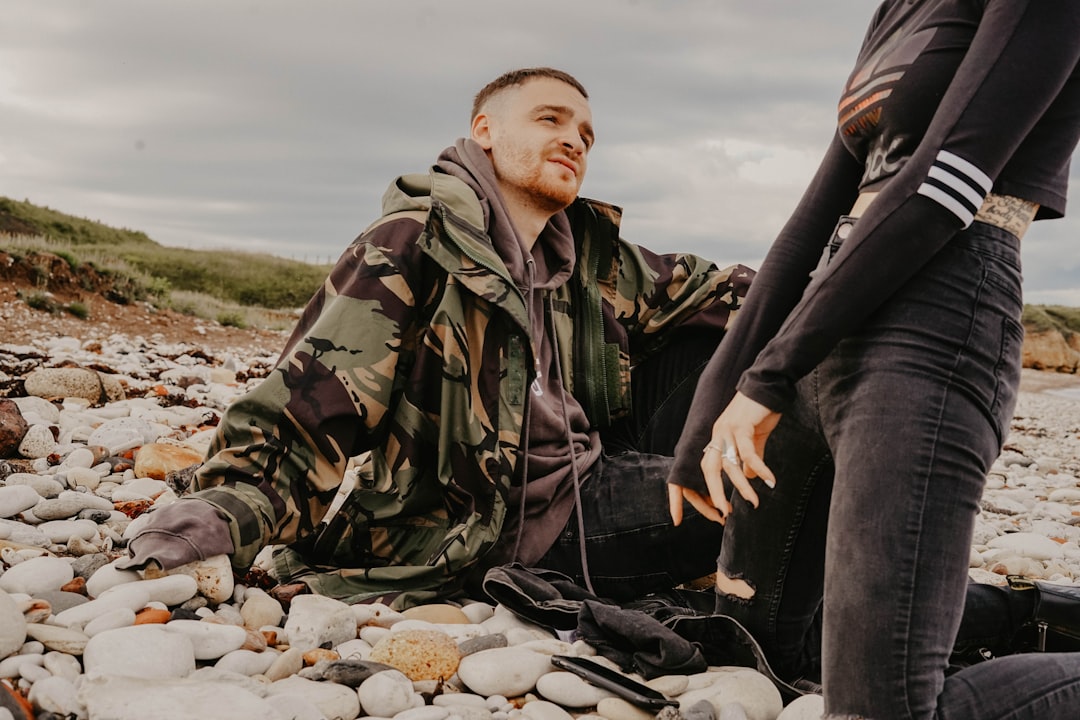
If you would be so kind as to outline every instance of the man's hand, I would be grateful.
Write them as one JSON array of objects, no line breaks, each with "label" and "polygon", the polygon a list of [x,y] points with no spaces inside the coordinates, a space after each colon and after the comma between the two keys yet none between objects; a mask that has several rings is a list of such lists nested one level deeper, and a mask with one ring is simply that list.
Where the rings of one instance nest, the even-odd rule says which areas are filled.
[{"label": "man's hand", "polygon": [[142,570],[152,563],[167,571],[197,560],[204,560],[219,555],[231,555],[234,550],[228,519],[214,506],[197,498],[179,499],[172,504],[152,512],[148,524],[128,542],[128,557],[116,563],[116,568]]},{"label": "man's hand", "polygon": [[688,502],[702,515],[712,521],[724,524],[725,520],[725,515],[713,505],[711,499],[700,494],[692,489],[669,483],[668,487],[669,503],[669,511],[674,525],[677,526],[681,524],[683,517],[683,505],[684,501]]}]

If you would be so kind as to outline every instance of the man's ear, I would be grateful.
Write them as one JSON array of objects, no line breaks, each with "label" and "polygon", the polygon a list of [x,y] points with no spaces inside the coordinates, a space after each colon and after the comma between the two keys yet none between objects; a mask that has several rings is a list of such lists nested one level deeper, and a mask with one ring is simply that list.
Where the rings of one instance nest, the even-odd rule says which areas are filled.
[{"label": "man's ear", "polygon": [[485,113],[480,113],[473,119],[471,127],[471,137],[475,141],[486,151],[491,150],[493,143],[492,141],[491,120],[490,116]]}]

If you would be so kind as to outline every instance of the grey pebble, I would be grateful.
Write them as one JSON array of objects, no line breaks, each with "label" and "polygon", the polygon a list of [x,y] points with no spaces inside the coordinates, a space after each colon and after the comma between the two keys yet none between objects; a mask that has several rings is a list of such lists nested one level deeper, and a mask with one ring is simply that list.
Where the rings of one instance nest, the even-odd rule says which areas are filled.
[{"label": "grey pebble", "polygon": [[344,659],[329,662],[321,670],[321,679],[355,688],[375,673],[395,669],[388,665],[376,662],[352,659]]},{"label": "grey pebble", "polygon": [[78,593],[68,592],[59,590],[39,592],[34,595],[36,599],[48,602],[52,610],[52,615],[56,615],[66,610],[81,605],[89,601],[87,597]]},{"label": "grey pebble", "polygon": [[480,636],[462,641],[457,646],[462,657],[470,655],[483,650],[507,647],[509,643],[507,637],[501,633],[492,633],[494,634]]},{"label": "grey pebble", "polygon": [[79,556],[72,561],[72,567],[76,576],[81,577],[87,580],[99,569],[109,563],[109,557],[101,552],[92,554]]},{"label": "grey pebble", "polygon": [[706,699],[702,699],[682,711],[682,716],[684,720],[716,720],[716,712],[714,707],[710,701]]}]

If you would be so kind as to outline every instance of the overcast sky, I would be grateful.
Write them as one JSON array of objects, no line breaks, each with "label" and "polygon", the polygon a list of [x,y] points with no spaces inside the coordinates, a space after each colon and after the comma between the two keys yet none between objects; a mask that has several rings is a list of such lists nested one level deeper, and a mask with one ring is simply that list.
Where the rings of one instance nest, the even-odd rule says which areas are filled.
[{"label": "overcast sky", "polygon": [[[331,262],[378,213],[381,195],[393,176],[426,170],[442,149],[467,132],[472,95],[504,70],[541,64],[559,67],[578,77],[589,90],[598,138],[582,193],[624,207],[624,236],[660,252],[690,250],[719,262],[757,265],[804,189],[835,127],[835,102],[876,3],[859,0],[547,0],[536,2],[465,0],[161,0],[5,0],[0,28],[0,194],[144,233],[167,246],[242,249],[319,262]],[[1026,301],[1080,306],[1080,161],[1073,163],[1072,218],[1036,224],[1024,240]]]}]

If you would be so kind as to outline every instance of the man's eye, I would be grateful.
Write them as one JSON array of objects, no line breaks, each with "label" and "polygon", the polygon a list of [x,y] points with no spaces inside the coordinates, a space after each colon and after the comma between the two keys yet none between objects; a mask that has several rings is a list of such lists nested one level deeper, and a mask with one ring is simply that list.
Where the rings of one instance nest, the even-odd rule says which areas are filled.
[{"label": "man's eye", "polygon": [[545,116],[540,119],[543,121],[547,121],[552,123],[556,123],[557,119],[553,116]]}]

